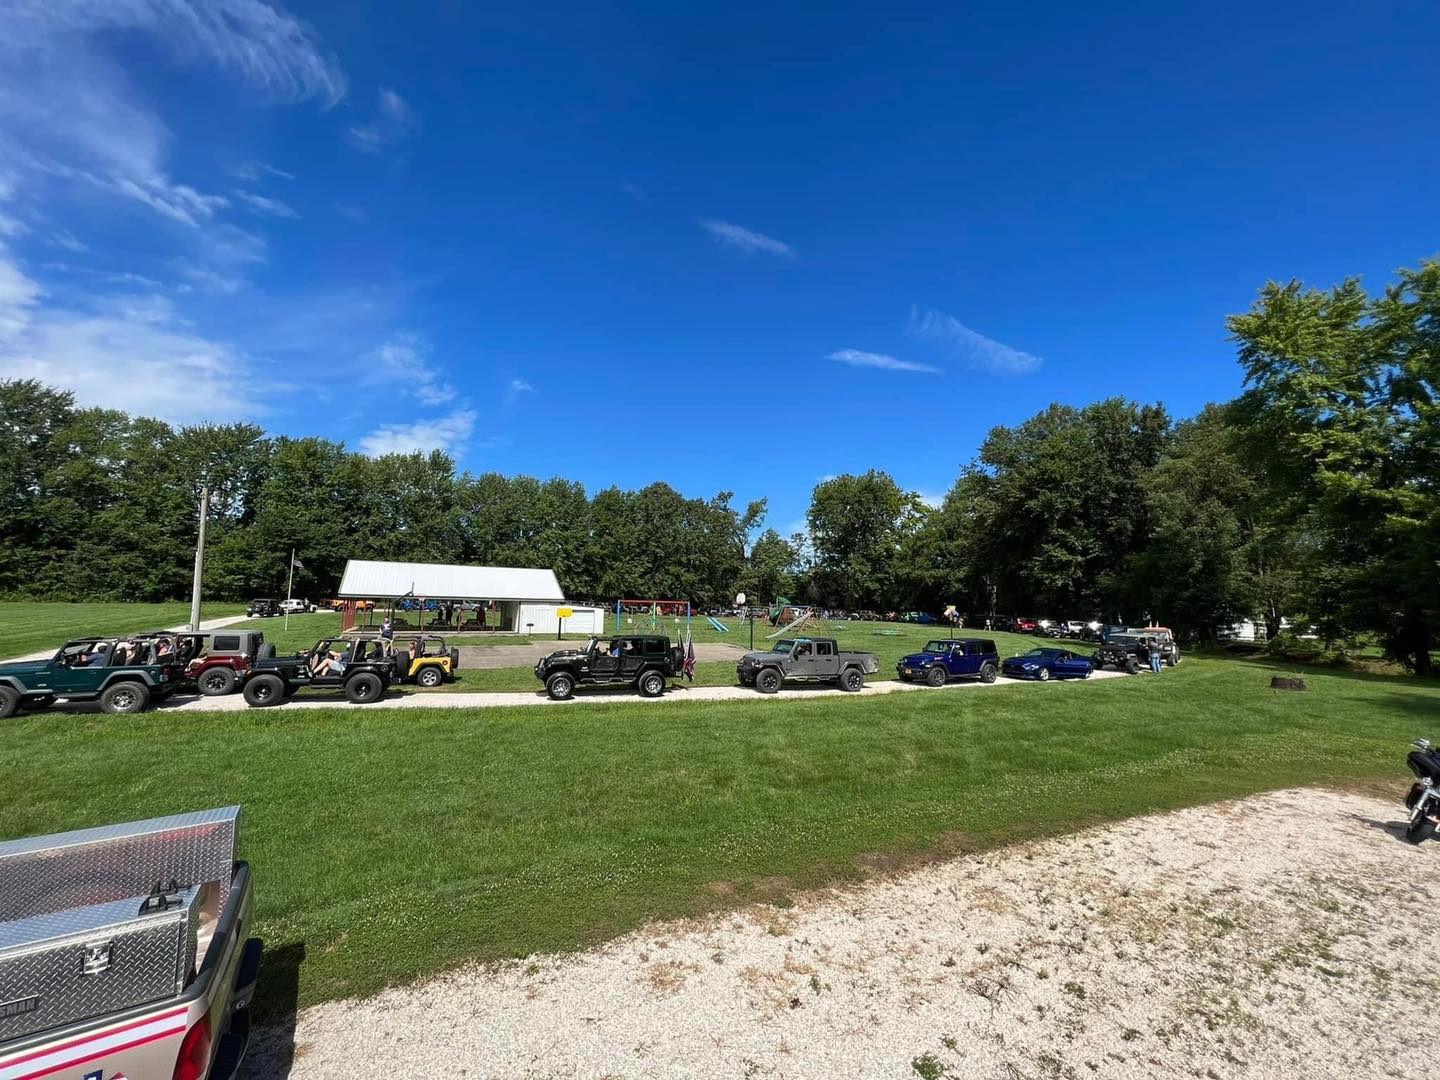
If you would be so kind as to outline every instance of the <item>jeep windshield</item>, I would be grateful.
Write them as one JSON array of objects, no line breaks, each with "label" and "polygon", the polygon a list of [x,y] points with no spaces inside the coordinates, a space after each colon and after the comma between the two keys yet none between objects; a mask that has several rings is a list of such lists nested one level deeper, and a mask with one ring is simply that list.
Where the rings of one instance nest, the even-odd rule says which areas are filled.
[{"label": "jeep windshield", "polygon": [[770,650],[771,652],[783,654],[788,654],[792,652],[796,643],[794,640],[787,639],[783,639],[774,643]]}]

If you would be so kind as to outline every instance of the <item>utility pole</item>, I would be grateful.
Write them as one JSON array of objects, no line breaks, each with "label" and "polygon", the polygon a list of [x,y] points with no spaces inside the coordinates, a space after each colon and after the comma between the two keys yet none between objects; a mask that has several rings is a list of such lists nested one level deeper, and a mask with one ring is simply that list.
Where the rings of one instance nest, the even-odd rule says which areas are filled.
[{"label": "utility pole", "polygon": [[208,483],[202,487],[199,520],[198,540],[195,554],[193,578],[190,623],[190,631],[194,633],[199,631],[201,618],[201,596],[208,513]]}]

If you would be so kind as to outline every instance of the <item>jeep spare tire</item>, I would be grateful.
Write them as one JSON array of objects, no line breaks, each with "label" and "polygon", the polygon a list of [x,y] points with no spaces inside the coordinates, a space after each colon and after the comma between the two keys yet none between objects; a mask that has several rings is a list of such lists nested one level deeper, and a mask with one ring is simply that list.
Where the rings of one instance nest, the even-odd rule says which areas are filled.
[{"label": "jeep spare tire", "polygon": [[251,678],[244,685],[243,696],[247,704],[256,707],[266,707],[280,704],[285,698],[285,683],[279,676],[271,674],[263,674]]},{"label": "jeep spare tire", "polygon": [[765,668],[756,674],[755,685],[760,694],[774,694],[779,691],[783,680],[779,671],[774,668]]},{"label": "jeep spare tire", "polygon": [[137,713],[144,710],[149,703],[150,695],[145,685],[137,682],[126,681],[112,684],[100,694],[100,705],[103,712],[113,714]]},{"label": "jeep spare tire", "polygon": [[233,692],[237,682],[237,676],[233,669],[223,666],[216,666],[204,670],[197,679],[197,685],[201,694],[207,696],[222,696]]},{"label": "jeep spare tire", "polygon": [[574,679],[568,672],[557,672],[548,677],[545,684],[548,695],[553,699],[559,701],[567,700],[572,696],[574,689]]},{"label": "jeep spare tire", "polygon": [[384,690],[384,686],[379,676],[369,672],[361,672],[347,680],[344,687],[345,696],[351,703],[370,703],[378,699]]},{"label": "jeep spare tire", "polygon": [[276,648],[274,644],[268,642],[262,644],[257,652],[257,657],[262,658],[273,658],[276,654]]},{"label": "jeep spare tire", "polygon": [[664,692],[666,684],[665,676],[656,671],[650,671],[641,675],[637,684],[640,695],[647,698],[656,698],[661,696]]}]

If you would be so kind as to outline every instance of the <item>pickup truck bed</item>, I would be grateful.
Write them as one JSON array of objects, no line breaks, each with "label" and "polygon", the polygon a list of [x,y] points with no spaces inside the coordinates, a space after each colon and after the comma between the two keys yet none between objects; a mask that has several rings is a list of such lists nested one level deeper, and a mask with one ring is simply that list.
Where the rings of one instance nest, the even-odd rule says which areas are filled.
[{"label": "pickup truck bed", "polygon": [[260,967],[262,943],[250,937],[250,869],[233,858],[238,806],[218,810],[0,843],[0,1080],[228,1080],[238,1072],[249,1036],[248,1008]]}]

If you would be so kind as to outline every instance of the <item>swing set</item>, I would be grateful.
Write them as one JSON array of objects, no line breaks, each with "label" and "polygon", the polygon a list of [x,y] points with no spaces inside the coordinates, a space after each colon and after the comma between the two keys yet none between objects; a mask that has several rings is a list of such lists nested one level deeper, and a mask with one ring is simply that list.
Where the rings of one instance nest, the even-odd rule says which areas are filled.
[{"label": "swing set", "polygon": [[692,609],[689,601],[669,599],[618,599],[615,608],[615,633],[658,633],[665,629],[662,619],[672,616],[678,625],[680,615],[684,614],[686,634],[691,630]]}]

